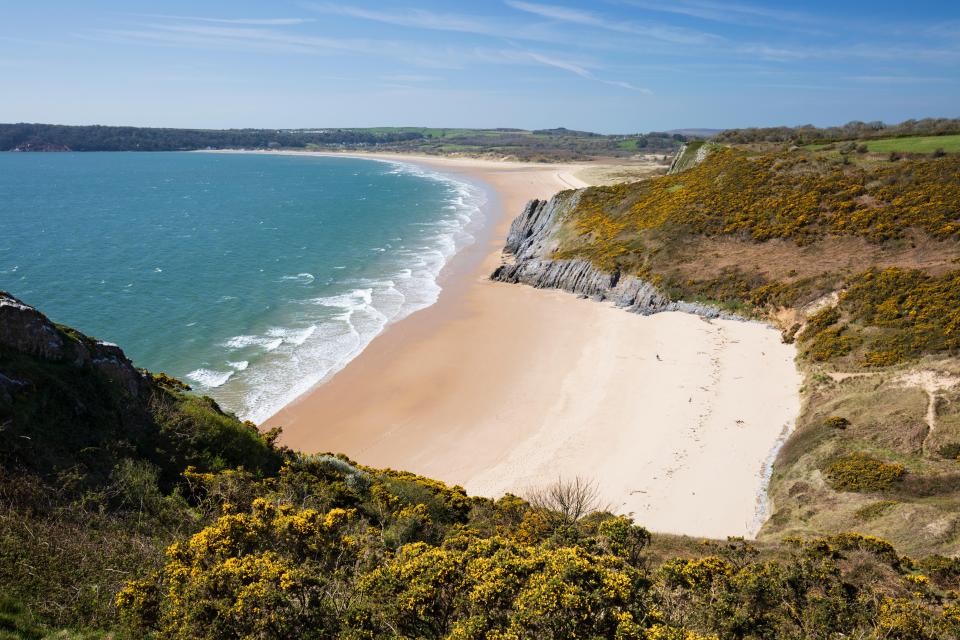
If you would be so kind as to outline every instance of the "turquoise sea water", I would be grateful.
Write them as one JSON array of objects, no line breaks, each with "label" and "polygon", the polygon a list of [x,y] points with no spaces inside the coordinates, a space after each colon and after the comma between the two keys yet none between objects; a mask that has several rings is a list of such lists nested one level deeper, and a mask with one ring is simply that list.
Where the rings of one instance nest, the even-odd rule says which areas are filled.
[{"label": "turquoise sea water", "polygon": [[244,417],[258,422],[348,362],[387,324],[434,302],[439,291],[435,278],[454,251],[472,241],[471,231],[478,226],[484,194],[478,186],[405,164],[345,158],[189,153],[0,153],[0,287],[47,313],[52,319],[122,346],[137,365],[180,377]]}]

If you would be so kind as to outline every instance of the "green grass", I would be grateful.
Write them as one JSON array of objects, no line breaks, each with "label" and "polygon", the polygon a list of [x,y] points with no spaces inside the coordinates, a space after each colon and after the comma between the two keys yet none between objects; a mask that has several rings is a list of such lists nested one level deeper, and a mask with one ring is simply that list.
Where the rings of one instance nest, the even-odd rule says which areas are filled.
[{"label": "green grass", "polygon": [[402,127],[374,127],[372,128],[362,128],[353,130],[376,134],[408,133],[411,132],[420,133],[430,139],[438,139],[468,135],[473,136],[496,137],[507,135],[515,135],[519,133],[529,133],[527,132],[506,132],[491,130],[459,128]]},{"label": "green grass", "polygon": [[[896,152],[907,153],[931,153],[939,149],[949,153],[960,152],[960,134],[932,136],[920,136],[889,138],[870,140],[857,140],[851,141],[857,144],[865,144],[869,152],[882,153]],[[804,148],[814,151],[820,151],[827,147],[838,147],[850,141],[842,141],[833,143],[821,143],[808,145]]]},{"label": "green grass", "polygon": [[954,135],[906,137],[866,141],[868,151],[885,153],[889,152],[924,153],[931,153],[939,149],[949,153],[960,152],[960,134]]}]

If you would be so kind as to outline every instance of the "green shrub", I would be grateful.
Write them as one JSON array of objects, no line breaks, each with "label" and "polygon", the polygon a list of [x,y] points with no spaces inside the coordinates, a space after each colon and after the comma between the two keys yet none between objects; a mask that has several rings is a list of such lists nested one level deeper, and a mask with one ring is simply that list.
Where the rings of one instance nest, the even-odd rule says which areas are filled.
[{"label": "green shrub", "polygon": [[860,508],[854,513],[854,517],[862,521],[869,521],[878,518],[898,504],[896,501],[887,500],[883,500],[872,503]]},{"label": "green shrub", "polygon": [[810,343],[805,355],[818,362],[822,362],[847,355],[853,351],[861,342],[858,336],[849,333],[846,326],[839,326],[826,329],[816,334]]},{"label": "green shrub", "polygon": [[951,442],[943,445],[937,450],[940,456],[946,459],[960,460],[960,442]]},{"label": "green shrub", "polygon": [[873,492],[885,490],[901,479],[905,471],[903,465],[894,463],[886,463],[861,452],[857,452],[837,458],[826,470],[826,476],[831,486],[837,491]]},{"label": "green shrub", "polygon": [[847,418],[839,416],[831,416],[824,421],[824,425],[831,428],[838,429],[846,429],[851,423]]},{"label": "green shrub", "polygon": [[917,568],[924,574],[932,578],[944,587],[956,589],[960,586],[960,559],[947,557],[940,555],[933,555],[921,559],[917,563]]}]

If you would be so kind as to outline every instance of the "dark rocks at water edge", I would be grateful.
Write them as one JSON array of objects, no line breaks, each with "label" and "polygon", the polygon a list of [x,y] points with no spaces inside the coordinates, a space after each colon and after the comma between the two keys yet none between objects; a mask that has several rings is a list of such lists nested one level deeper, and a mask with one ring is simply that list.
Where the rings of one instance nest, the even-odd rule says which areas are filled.
[{"label": "dark rocks at water edge", "polygon": [[565,191],[548,200],[531,200],[512,224],[504,247],[508,260],[493,272],[491,278],[498,281],[525,284],[538,288],[555,288],[600,301],[611,301],[618,307],[644,315],[668,311],[681,311],[708,318],[727,317],[717,309],[705,304],[671,300],[646,280],[630,275],[625,276],[618,272],[611,273],[600,270],[583,259],[555,260],[548,257],[557,247],[556,231],[567,214],[575,209],[581,191]]}]

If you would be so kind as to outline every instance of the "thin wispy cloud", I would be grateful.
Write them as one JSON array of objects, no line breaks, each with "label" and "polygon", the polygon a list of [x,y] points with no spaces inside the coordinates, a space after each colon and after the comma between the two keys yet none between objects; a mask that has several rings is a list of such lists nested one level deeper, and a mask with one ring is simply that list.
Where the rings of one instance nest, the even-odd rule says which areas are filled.
[{"label": "thin wispy cloud", "polygon": [[477,18],[458,14],[438,13],[424,9],[410,8],[397,11],[384,11],[330,3],[304,3],[304,7],[315,12],[413,28],[470,33],[497,36],[511,36],[510,31],[494,23]]},{"label": "thin wispy cloud", "polygon": [[[281,118],[296,108],[284,96],[312,95],[304,121],[343,106],[345,120],[405,107],[416,119],[473,113],[468,124],[528,116],[526,123],[543,119],[585,129],[602,112],[602,127],[625,130],[683,126],[676,113],[703,108],[698,92],[709,92],[710,114],[724,112],[726,124],[758,124],[776,105],[777,120],[833,118],[838,104],[847,110],[835,120],[954,115],[960,96],[960,18],[953,8],[929,5],[910,7],[887,3],[868,13],[845,4],[768,3],[764,0],[504,0],[450,3],[422,0],[296,0],[286,5],[243,5],[217,0],[175,11],[156,1],[151,12],[132,13],[122,0],[103,0],[83,12],[8,12],[0,28],[0,65],[11,86],[25,87],[0,106],[13,115],[15,103],[57,104],[52,87],[66,87],[89,98],[92,118],[136,97],[129,83],[108,83],[109,78],[126,78],[166,97],[188,90],[210,106],[224,102],[214,86],[227,87],[257,114],[283,107]],[[921,114],[906,113],[920,104],[934,105]],[[196,82],[206,74],[223,82]],[[196,112],[186,110],[181,118],[192,120]],[[237,113],[228,107],[210,113]],[[250,89],[269,85],[269,92]]]},{"label": "thin wispy cloud", "polygon": [[532,60],[543,65],[560,69],[567,71],[584,78],[593,79],[593,75],[586,69],[582,66],[569,62],[552,58],[548,56],[534,52],[523,52]]},{"label": "thin wispy cloud", "polygon": [[288,26],[305,24],[315,22],[315,18],[221,18],[190,16],[183,16],[160,14],[145,14],[144,17],[151,18],[192,21],[222,24],[264,26]]},{"label": "thin wispy cloud", "polygon": [[817,24],[817,19],[813,16],[797,11],[790,11],[743,3],[722,3],[694,0],[666,2],[656,2],[648,0],[619,0],[624,4],[654,12],[675,14],[723,24],[733,24],[747,26],[770,26],[781,27],[785,25],[796,26]]},{"label": "thin wispy cloud", "polygon": [[609,80],[597,76],[583,65],[531,51],[518,52],[518,53],[541,65],[558,69],[564,70],[586,79],[630,90],[637,91],[646,95],[652,95],[652,91],[648,89],[635,86],[629,82],[618,80]]},{"label": "thin wispy cloud", "polygon": [[549,19],[572,24],[647,37],[666,42],[685,45],[710,43],[720,39],[712,34],[657,25],[645,25],[627,21],[609,19],[596,13],[559,6],[515,0],[506,0],[505,4],[513,9]]},{"label": "thin wispy cloud", "polygon": [[[403,27],[468,33],[505,39],[528,39],[530,31],[463,15],[446,13],[442,14],[419,9],[407,9],[390,12],[330,4],[309,3],[304,6],[316,11],[364,20],[369,20]],[[637,87],[623,80],[609,80],[598,77],[582,65],[539,52],[524,51],[520,56],[520,61],[516,56],[506,55],[503,59],[511,59],[515,62],[522,62],[524,57],[528,60],[546,66],[564,70],[583,78],[627,89],[649,94],[650,90]],[[542,6],[508,2],[514,8],[533,13]],[[565,21],[579,22],[585,18],[577,12],[570,11],[564,14]]]},{"label": "thin wispy cloud", "polygon": [[[374,9],[330,3],[307,2],[300,4],[304,9],[328,16],[336,16],[412,29],[476,35],[512,41],[522,41],[571,46],[570,34],[561,29],[555,29],[541,21],[531,21],[522,23],[515,19],[494,18],[460,13],[445,13],[410,7],[390,10]],[[575,46],[604,50],[631,50],[635,42],[612,42],[610,37],[593,38],[580,33]]]},{"label": "thin wispy cloud", "polygon": [[929,84],[957,83],[957,80],[944,77],[929,77],[906,75],[863,75],[859,76],[852,76],[847,79],[856,82],[870,84],[900,85]]},{"label": "thin wispy cloud", "polygon": [[828,60],[835,61],[857,59],[879,61],[891,61],[932,62],[947,63],[960,60],[960,48],[955,46],[937,47],[928,47],[894,43],[876,44],[863,42],[845,45],[811,46],[774,46],[754,43],[738,45],[735,51],[741,55],[754,56],[768,60],[784,62],[794,62],[806,60]]},{"label": "thin wispy cloud", "polygon": [[438,76],[415,74],[397,74],[393,75],[389,75],[381,76],[381,79],[388,81],[400,83],[428,83],[440,80]]},{"label": "thin wispy cloud", "polygon": [[188,21],[179,23],[154,23],[127,29],[102,29],[76,35],[83,39],[180,48],[208,49],[255,53],[298,54],[317,56],[357,54],[379,59],[385,56],[414,66],[435,69],[460,69],[457,52],[408,42],[365,38],[342,38],[302,35],[274,28],[199,24]]},{"label": "thin wispy cloud", "polygon": [[[352,53],[378,58],[385,56],[401,60],[414,67],[454,69],[472,63],[483,62],[504,65],[538,65],[563,70],[586,79],[647,94],[652,92],[620,79],[612,80],[598,76],[583,63],[540,52],[516,49],[464,48],[435,48],[402,41],[338,38],[302,35],[274,28],[206,24],[185,19],[174,23],[152,23],[133,29],[100,30],[79,37],[161,46],[215,49],[261,53],[265,52],[316,55]],[[421,75],[391,80],[406,87],[412,83],[425,81],[432,76]]]},{"label": "thin wispy cloud", "polygon": [[363,39],[348,39],[314,36],[295,35],[273,29],[244,27],[212,26],[193,24],[149,24],[137,29],[98,30],[100,35],[134,41],[141,39],[160,44],[201,46],[205,48],[227,46],[234,49],[269,50],[298,53],[316,53],[342,51],[347,52],[370,53],[378,51],[378,47],[387,44]]}]

